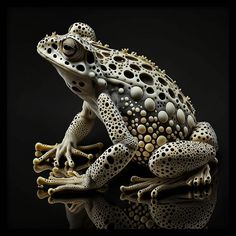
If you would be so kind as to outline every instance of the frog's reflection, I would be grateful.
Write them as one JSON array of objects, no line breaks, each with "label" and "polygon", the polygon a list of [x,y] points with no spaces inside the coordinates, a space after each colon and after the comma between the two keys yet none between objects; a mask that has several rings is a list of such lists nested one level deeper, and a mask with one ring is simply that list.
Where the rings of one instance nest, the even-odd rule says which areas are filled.
[{"label": "frog's reflection", "polygon": [[54,204],[58,203],[65,204],[66,213],[71,229],[90,227],[89,228],[107,229],[111,228],[120,229],[156,229],[160,228],[175,229],[200,229],[206,227],[215,208],[217,196],[217,184],[215,180],[210,186],[195,190],[184,189],[169,193],[158,199],[152,199],[137,200],[137,196],[135,194],[129,195],[120,194],[118,190],[109,187],[108,191],[97,193],[92,192],[78,196],[65,195],[49,197],[47,193],[42,190],[38,190],[38,197],[43,198],[48,197],[48,201],[50,204]]}]

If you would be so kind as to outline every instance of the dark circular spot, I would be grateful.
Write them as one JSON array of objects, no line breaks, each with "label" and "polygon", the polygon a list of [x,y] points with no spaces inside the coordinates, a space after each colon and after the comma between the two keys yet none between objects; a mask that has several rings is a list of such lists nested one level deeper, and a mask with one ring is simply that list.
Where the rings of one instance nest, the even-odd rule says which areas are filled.
[{"label": "dark circular spot", "polygon": [[73,50],[74,48],[68,45],[64,45],[63,48],[66,50]]},{"label": "dark circular spot", "polygon": [[116,62],[120,63],[125,61],[125,59],[124,58],[119,56],[115,56],[114,59]]},{"label": "dark circular spot", "polygon": [[94,56],[92,52],[88,51],[87,54],[87,62],[90,64],[94,63]]},{"label": "dark circular spot", "polygon": [[145,73],[141,73],[139,76],[142,82],[149,85],[153,85],[153,79],[150,75]]},{"label": "dark circular spot", "polygon": [[107,169],[109,169],[109,165],[107,164],[106,164],[103,166]]},{"label": "dark circular spot", "polygon": [[52,55],[54,56],[52,57],[57,58],[57,55],[55,54]]},{"label": "dark circular spot", "polygon": [[81,81],[80,83],[79,81],[79,86],[84,87],[85,83]]},{"label": "dark circular spot", "polygon": [[175,95],[172,89],[168,89],[168,91],[171,97],[174,98],[175,98]]},{"label": "dark circular spot", "polygon": [[101,54],[97,52],[96,54],[98,58],[102,59],[103,58],[103,54],[102,56]]},{"label": "dark circular spot", "polygon": [[142,64],[142,67],[148,70],[152,70],[152,67],[150,65],[146,64]]},{"label": "dark circular spot", "polygon": [[165,94],[163,93],[161,93],[158,95],[161,100],[164,100],[165,98]]},{"label": "dark circular spot", "polygon": [[64,62],[66,63],[64,64],[69,65],[69,62],[67,61]]},{"label": "dark circular spot", "polygon": [[103,65],[101,65],[101,69],[104,71],[107,71],[107,68]]},{"label": "dark circular spot", "polygon": [[131,71],[128,70],[124,71],[125,78],[126,77],[130,79],[134,77],[134,75]]},{"label": "dark circular spot", "polygon": [[111,55],[107,52],[102,52],[103,55],[107,57],[109,57]]},{"label": "dark circular spot", "polygon": [[57,45],[56,44],[52,44],[52,49],[53,47],[56,51],[57,48]]},{"label": "dark circular spot", "polygon": [[134,64],[130,64],[130,67],[135,70],[138,70],[139,72],[140,68],[136,65]]},{"label": "dark circular spot", "polygon": [[74,84],[76,84],[76,82],[74,81],[71,82]]},{"label": "dark circular spot", "polygon": [[149,87],[146,89],[147,93],[152,94],[154,93],[154,91],[152,87]]},{"label": "dark circular spot", "polygon": [[116,65],[112,64],[109,64],[109,67],[113,70],[117,69],[116,68]]},{"label": "dark circular spot", "polygon": [[168,84],[163,78],[159,77],[158,78],[159,82],[165,86]]},{"label": "dark circular spot", "polygon": [[81,71],[85,71],[85,67],[82,65],[78,65],[76,66],[77,70]]},{"label": "dark circular spot", "polygon": [[107,160],[109,164],[113,164],[114,162],[114,160],[112,156],[109,156],[108,155]]},{"label": "dark circular spot", "polygon": [[49,54],[52,52],[51,48],[48,48],[47,51],[48,55]]},{"label": "dark circular spot", "polygon": [[77,92],[81,92],[81,90],[80,90],[76,87],[73,86],[72,89]]}]

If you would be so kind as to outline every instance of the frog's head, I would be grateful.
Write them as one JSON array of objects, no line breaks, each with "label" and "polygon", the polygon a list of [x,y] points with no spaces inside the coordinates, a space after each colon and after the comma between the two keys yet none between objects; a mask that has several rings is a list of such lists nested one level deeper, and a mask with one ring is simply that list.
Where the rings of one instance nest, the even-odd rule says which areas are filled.
[{"label": "frog's head", "polygon": [[50,36],[46,35],[37,45],[37,50],[40,55],[51,63],[57,69],[58,73],[62,76],[66,83],[69,88],[75,93],[85,100],[88,98],[92,98],[95,94],[95,74],[92,69],[94,65],[94,56],[91,50],[91,43],[97,40],[96,39],[95,33],[92,28],[87,25],[83,23],[74,23],[69,29],[68,33],[64,35],[59,35],[55,32]]}]

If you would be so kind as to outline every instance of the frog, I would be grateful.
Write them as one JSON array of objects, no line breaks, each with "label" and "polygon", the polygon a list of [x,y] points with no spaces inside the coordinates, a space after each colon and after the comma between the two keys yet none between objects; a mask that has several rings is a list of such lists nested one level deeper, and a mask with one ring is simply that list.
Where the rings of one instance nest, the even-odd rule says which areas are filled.
[{"label": "frog", "polygon": [[[153,176],[149,177],[131,176],[132,185],[127,186],[121,185],[120,190],[125,193],[136,191],[139,198],[149,191],[153,199],[162,191],[182,186],[197,186],[211,184],[210,164],[219,162],[215,155],[218,149],[217,135],[209,122],[197,121],[195,111],[189,96],[185,96],[177,84],[167,73],[146,57],[130,51],[127,47],[120,50],[110,48],[108,44],[101,43],[97,38],[94,30],[88,24],[77,22],[70,26],[66,34],[60,35],[55,32],[46,36],[38,42],[37,49],[39,55],[53,65],[64,81],[67,87],[83,101],[82,109],[74,118],[66,131],[62,142],[51,145],[35,143],[36,154],[43,150],[44,154],[36,156],[33,161],[35,166],[47,160],[52,160],[56,169],[62,156],[66,157],[65,165],[69,167],[68,176],[62,177],[51,175],[47,178],[37,177],[38,186],[49,186],[48,195],[64,191],[84,191],[98,189],[107,184],[124,169],[131,162],[148,169]],[[93,144],[84,147],[78,145],[92,130],[97,117],[104,125],[113,144],[101,153],[82,175],[73,169],[75,165],[72,155],[83,156],[89,159],[92,155],[82,152],[86,150],[90,150],[95,147],[102,147],[101,143]]]}]

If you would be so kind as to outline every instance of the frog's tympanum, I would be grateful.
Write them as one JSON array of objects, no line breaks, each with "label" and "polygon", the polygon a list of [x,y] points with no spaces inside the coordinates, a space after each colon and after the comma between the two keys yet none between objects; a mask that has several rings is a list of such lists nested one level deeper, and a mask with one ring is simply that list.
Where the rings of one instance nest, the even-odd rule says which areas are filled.
[{"label": "frog's tympanum", "polygon": [[[129,53],[127,49],[115,50],[97,40],[93,29],[84,23],[74,23],[66,34],[60,36],[54,32],[51,36],[47,36],[38,43],[37,50],[40,55],[52,64],[63,79],[70,90],[83,100],[82,110],[75,117],[67,130],[61,143],[52,146],[39,143],[36,144],[36,157],[33,162],[36,166],[46,160],[53,160],[55,166],[57,167],[62,156],[66,157],[66,163],[71,169],[67,177],[58,178],[52,175],[48,179],[39,177],[37,181],[38,185],[48,185],[52,187],[47,190],[49,194],[66,190],[81,191],[101,188],[126,167],[131,160],[148,168],[153,175],[153,178],[143,178],[135,176],[131,178],[133,185],[120,187],[121,191],[126,192],[138,190],[138,196],[150,191],[152,197],[156,197],[160,191],[185,185],[190,186],[205,185],[211,183],[210,163],[217,163],[216,152],[218,148],[216,135],[210,124],[206,122],[197,122],[195,115],[195,111],[188,96],[185,96],[181,90],[167,74],[144,56],[140,56],[133,52]],[[106,150],[81,174],[73,169],[75,165],[72,156],[83,156],[91,159],[93,154],[88,154],[83,151],[102,147],[101,143],[94,144],[87,146],[77,146],[91,131],[97,116],[105,126],[113,144]],[[46,151],[42,156],[41,151]]]}]

